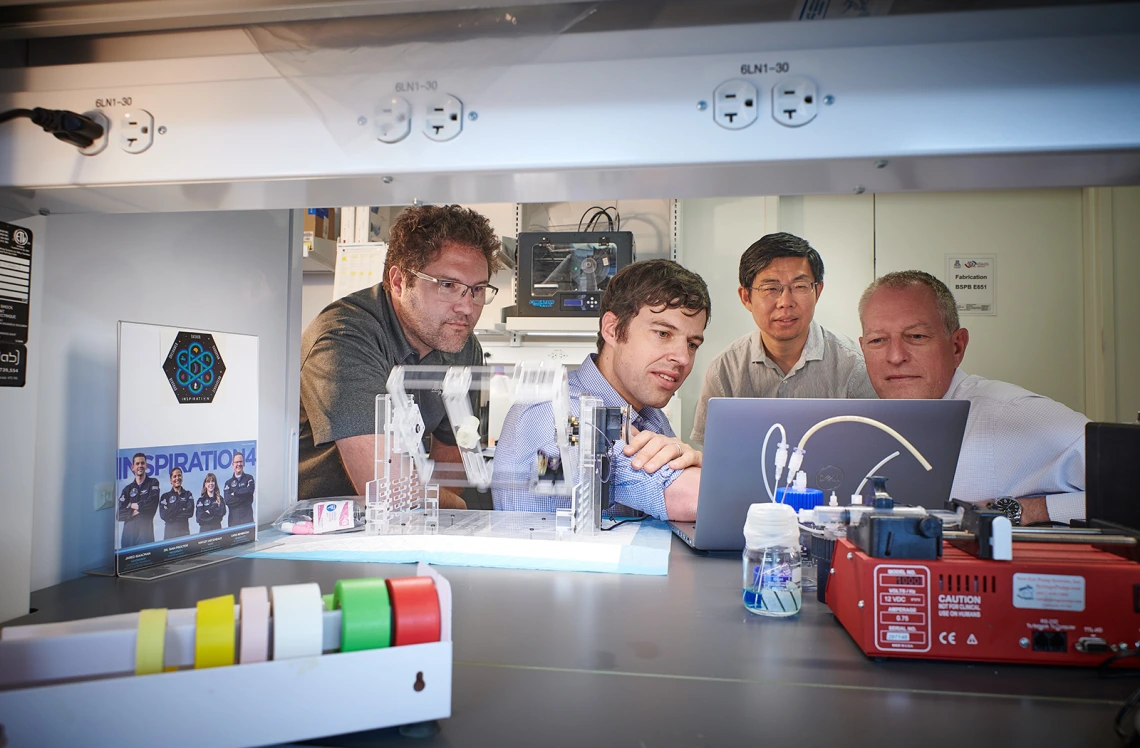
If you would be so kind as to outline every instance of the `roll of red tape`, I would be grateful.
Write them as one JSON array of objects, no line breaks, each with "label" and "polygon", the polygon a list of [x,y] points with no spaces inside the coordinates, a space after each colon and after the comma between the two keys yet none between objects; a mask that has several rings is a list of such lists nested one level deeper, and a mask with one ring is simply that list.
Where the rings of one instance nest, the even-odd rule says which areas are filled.
[{"label": "roll of red tape", "polygon": [[434,582],[430,577],[403,577],[390,579],[386,581],[392,608],[392,646],[398,646],[440,641],[441,615],[439,601]]}]

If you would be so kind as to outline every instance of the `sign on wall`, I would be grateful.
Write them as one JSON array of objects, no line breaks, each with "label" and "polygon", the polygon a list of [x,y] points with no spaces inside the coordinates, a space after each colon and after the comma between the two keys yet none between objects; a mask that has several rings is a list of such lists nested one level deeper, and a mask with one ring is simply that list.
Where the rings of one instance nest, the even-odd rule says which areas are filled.
[{"label": "sign on wall", "polygon": [[947,255],[947,268],[945,282],[955,297],[959,315],[996,316],[995,293],[995,271],[996,259],[995,255]]},{"label": "sign on wall", "polygon": [[115,549],[116,573],[123,574],[255,540],[256,536],[257,501],[258,341],[256,336],[119,322],[119,389]]},{"label": "sign on wall", "polygon": [[31,231],[22,227],[0,222],[0,387],[24,387],[26,382],[28,328],[29,324],[33,238]]}]

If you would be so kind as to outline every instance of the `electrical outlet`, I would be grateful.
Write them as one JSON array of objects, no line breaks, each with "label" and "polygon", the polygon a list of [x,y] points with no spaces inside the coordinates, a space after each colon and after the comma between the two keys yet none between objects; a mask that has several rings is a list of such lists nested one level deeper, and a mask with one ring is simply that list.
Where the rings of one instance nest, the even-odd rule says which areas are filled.
[{"label": "electrical outlet", "polygon": [[450,95],[444,95],[428,101],[423,131],[428,138],[437,141],[447,141],[457,136],[462,131],[463,109],[463,103],[457,98]]},{"label": "electrical outlet", "polygon": [[133,109],[122,114],[119,119],[119,140],[121,148],[128,153],[136,154],[144,152],[153,144],[154,136],[154,118],[147,110]]},{"label": "electrical outlet", "polygon": [[378,105],[374,118],[374,129],[377,140],[387,143],[395,143],[406,137],[411,132],[411,107],[408,101],[400,97],[392,97]]},{"label": "electrical outlet", "polygon": [[742,129],[754,123],[758,116],[758,90],[752,83],[742,80],[730,80],[719,85],[715,90],[713,112],[715,123],[727,129]]},{"label": "electrical outlet", "polygon": [[114,482],[102,482],[94,485],[94,508],[96,511],[104,509],[108,509],[114,506]]},{"label": "electrical outlet", "polygon": [[813,120],[818,112],[818,94],[815,82],[803,76],[795,76],[780,80],[773,88],[773,118],[781,124],[790,127],[799,127]]},{"label": "electrical outlet", "polygon": [[103,135],[86,148],[80,149],[80,153],[87,156],[93,156],[98,154],[105,150],[109,141],[110,126],[110,122],[104,113],[98,110],[93,110],[82,113],[87,117],[98,123],[103,129]]}]

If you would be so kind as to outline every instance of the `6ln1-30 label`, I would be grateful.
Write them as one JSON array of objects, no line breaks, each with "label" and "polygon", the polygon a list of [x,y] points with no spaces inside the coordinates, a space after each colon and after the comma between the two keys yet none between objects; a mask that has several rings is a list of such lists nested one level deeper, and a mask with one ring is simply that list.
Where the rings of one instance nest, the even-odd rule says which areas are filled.
[{"label": "6ln1-30 label", "polygon": [[752,75],[772,73],[782,74],[790,71],[790,64],[787,62],[781,62],[765,63],[745,63],[740,66],[740,71],[742,75]]}]

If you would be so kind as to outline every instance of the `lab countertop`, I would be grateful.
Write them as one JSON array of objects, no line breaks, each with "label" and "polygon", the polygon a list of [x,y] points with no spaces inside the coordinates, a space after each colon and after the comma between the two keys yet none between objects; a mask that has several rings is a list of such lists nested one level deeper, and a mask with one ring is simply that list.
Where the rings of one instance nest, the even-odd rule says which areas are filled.
[{"label": "lab countertop", "polygon": [[[1113,715],[1138,681],[1100,679],[1089,669],[867,659],[813,592],[805,596],[803,612],[792,619],[759,618],[746,612],[741,601],[741,561],[737,554],[700,556],[674,537],[668,577],[441,567],[454,592],[454,665],[452,715],[434,736],[408,739],[394,729],[333,738],[321,744],[349,746],[623,745],[644,746],[827,745],[1082,746],[1120,746],[1112,728]],[[237,558],[153,582],[87,576],[32,595],[33,614],[8,624],[40,623],[134,611],[149,607],[192,607],[199,599],[237,591],[246,586],[316,581],[327,594],[338,578],[407,575],[408,566]],[[297,694],[300,703],[315,694]]]}]

